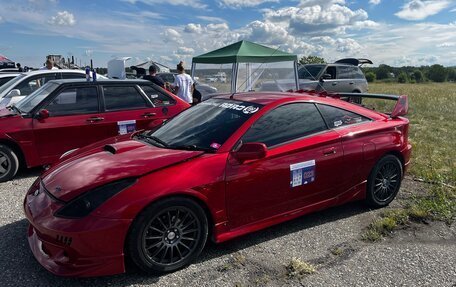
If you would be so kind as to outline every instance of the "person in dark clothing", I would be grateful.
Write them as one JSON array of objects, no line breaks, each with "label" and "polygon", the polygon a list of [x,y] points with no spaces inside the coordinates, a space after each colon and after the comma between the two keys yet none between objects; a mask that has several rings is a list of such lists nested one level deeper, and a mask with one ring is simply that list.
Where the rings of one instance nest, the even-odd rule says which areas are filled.
[{"label": "person in dark clothing", "polygon": [[143,78],[143,79],[148,80],[154,83],[163,88],[165,88],[165,84],[163,80],[158,76],[156,75],[157,71],[155,66],[153,65],[152,64],[149,68],[149,75],[145,75]]},{"label": "person in dark clothing", "polygon": [[192,93],[193,100],[192,105],[195,105],[201,102],[202,98],[202,96],[200,92],[196,89],[195,83],[193,83],[193,95]]},{"label": "person in dark clothing", "polygon": [[20,63],[16,63],[16,66],[19,72],[23,72],[24,71],[23,68],[22,68]]}]

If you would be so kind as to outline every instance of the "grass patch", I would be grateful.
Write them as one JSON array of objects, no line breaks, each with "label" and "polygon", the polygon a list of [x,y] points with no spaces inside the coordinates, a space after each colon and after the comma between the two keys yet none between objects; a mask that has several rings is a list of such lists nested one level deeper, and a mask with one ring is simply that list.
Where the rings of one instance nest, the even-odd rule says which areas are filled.
[{"label": "grass patch", "polygon": [[344,250],[343,249],[339,247],[334,247],[336,248],[333,248],[330,250],[331,254],[335,255],[336,256],[340,256],[343,252]]},{"label": "grass patch", "polygon": [[442,186],[433,186],[428,194],[420,197],[416,197],[412,199],[405,208],[387,210],[380,215],[380,217],[370,224],[362,235],[362,240],[373,242],[378,241],[398,228],[407,224],[412,221],[417,222],[423,222],[427,220],[437,220],[446,222],[447,224],[451,224],[456,218],[456,190]]},{"label": "grass patch", "polygon": [[[456,141],[456,133],[455,129],[456,117],[456,83],[437,83],[415,84],[381,83],[373,83],[369,85],[369,93],[404,94],[409,96],[409,112],[407,116],[410,120],[409,139],[413,146],[412,157],[412,163],[408,172],[418,178],[434,182],[441,182],[456,186],[456,153],[452,152]],[[386,103],[382,101],[376,101],[376,105],[371,99],[366,99],[365,104],[376,106],[377,110],[382,111],[392,111],[391,103]]]},{"label": "grass patch", "polygon": [[296,258],[292,258],[291,260],[286,266],[287,273],[288,277],[295,278],[301,278],[307,275],[313,274],[316,272],[316,268],[311,264],[301,260],[301,259]]}]

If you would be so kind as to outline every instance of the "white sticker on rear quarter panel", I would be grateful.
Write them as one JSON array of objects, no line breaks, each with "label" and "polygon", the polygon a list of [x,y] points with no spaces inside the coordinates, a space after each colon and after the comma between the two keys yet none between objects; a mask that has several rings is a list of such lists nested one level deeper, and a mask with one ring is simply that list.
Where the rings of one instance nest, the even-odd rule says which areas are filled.
[{"label": "white sticker on rear quarter panel", "polygon": [[315,160],[310,160],[303,162],[297,163],[290,165],[290,187],[294,187],[307,184],[313,182],[315,179]]}]

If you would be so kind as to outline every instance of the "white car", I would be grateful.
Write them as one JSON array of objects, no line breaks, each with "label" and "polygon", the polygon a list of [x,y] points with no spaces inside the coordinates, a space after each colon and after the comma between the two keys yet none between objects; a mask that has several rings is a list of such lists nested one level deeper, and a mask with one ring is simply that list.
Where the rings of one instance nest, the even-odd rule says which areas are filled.
[{"label": "white car", "polygon": [[[85,71],[81,70],[57,69],[55,70],[41,70],[22,73],[9,81],[0,87],[0,107],[4,107],[16,103],[36,90],[50,80],[61,79],[86,78]],[[101,79],[106,79],[106,77],[99,75],[96,76]]]}]

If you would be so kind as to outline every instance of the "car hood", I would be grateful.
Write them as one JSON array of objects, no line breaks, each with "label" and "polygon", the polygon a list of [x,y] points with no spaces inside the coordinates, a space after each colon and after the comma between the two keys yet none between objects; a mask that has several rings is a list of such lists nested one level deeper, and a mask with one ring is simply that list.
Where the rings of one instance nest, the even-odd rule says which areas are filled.
[{"label": "car hood", "polygon": [[70,158],[54,166],[44,174],[42,181],[47,191],[60,200],[64,201],[68,201],[87,191],[99,186],[118,180],[131,177],[136,177],[186,161],[205,153],[201,151],[192,151],[165,149],[156,147],[143,142],[131,139],[105,144],[101,144],[88,151]]}]

